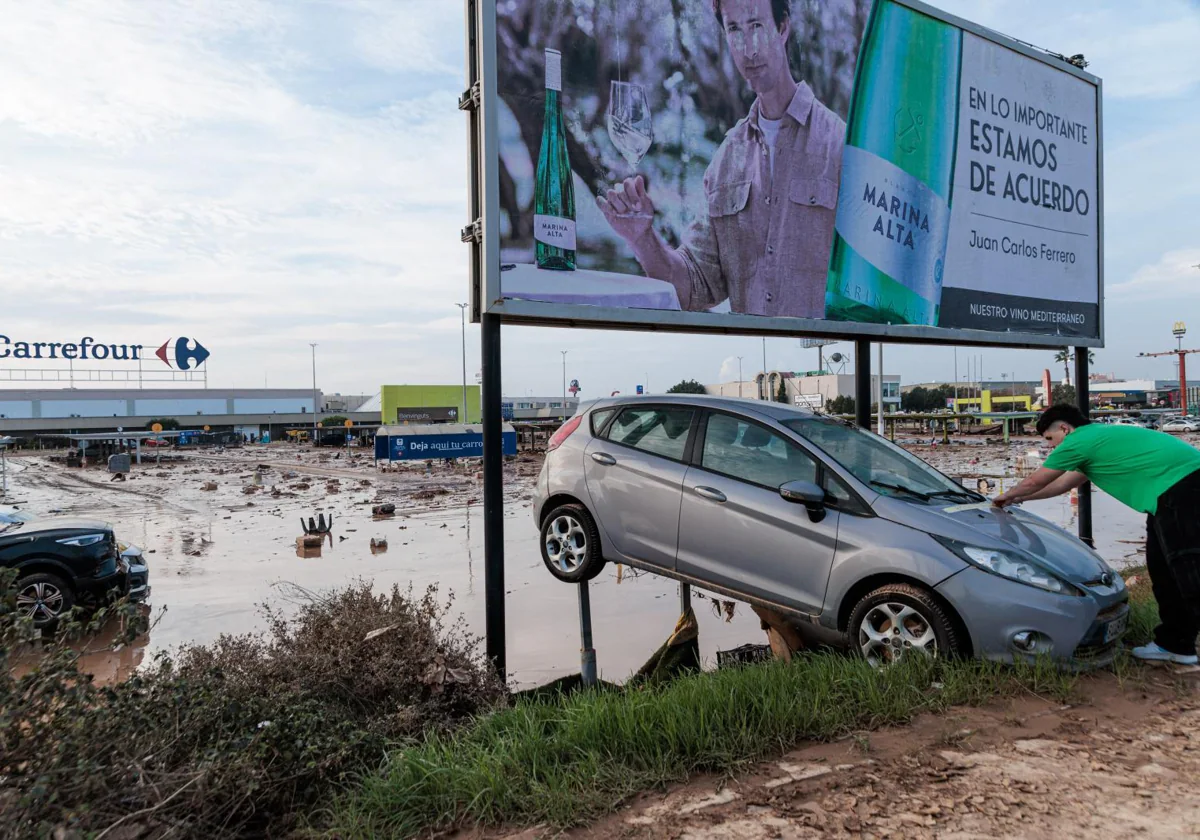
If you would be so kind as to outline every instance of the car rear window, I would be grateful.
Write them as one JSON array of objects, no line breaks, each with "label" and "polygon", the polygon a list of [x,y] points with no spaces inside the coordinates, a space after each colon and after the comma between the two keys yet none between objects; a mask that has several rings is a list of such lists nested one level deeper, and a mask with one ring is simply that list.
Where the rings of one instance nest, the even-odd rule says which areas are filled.
[{"label": "car rear window", "polygon": [[610,441],[675,460],[682,460],[687,446],[688,434],[694,413],[691,408],[659,407],[639,407],[624,409],[609,429],[607,437]]}]

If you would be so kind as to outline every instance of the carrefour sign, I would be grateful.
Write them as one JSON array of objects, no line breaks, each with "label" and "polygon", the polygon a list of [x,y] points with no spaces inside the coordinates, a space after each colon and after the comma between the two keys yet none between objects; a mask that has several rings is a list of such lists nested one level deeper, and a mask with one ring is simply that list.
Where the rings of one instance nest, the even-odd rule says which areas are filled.
[{"label": "carrefour sign", "polygon": [[[99,342],[87,335],[75,342],[51,342],[16,340],[0,334],[0,359],[35,360],[142,361],[145,346],[141,344],[123,344]],[[152,353],[169,367],[185,371],[200,367],[211,353],[198,342],[185,337],[169,339]]]}]

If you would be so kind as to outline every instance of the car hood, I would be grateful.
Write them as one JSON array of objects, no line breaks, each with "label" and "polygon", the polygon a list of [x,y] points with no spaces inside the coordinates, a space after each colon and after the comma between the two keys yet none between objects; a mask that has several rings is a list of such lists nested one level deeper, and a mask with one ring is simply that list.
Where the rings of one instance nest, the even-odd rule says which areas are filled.
[{"label": "car hood", "polygon": [[37,534],[45,534],[53,532],[85,532],[92,533],[113,531],[111,525],[103,521],[83,518],[65,517],[53,517],[55,518],[33,520],[25,523],[15,532],[27,536]]},{"label": "car hood", "polygon": [[885,504],[877,506],[888,510],[887,517],[934,535],[985,548],[1016,549],[1036,559],[1050,571],[1067,581],[1080,584],[1097,582],[1112,571],[1099,555],[1076,537],[1042,518],[1017,508],[1000,510],[988,503],[966,505],[922,506],[895,499],[887,499]]}]

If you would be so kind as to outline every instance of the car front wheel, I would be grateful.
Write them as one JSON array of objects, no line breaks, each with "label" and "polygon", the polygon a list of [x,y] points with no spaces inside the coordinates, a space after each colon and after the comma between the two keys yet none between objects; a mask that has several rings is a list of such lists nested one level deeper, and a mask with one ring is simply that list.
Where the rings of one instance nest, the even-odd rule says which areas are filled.
[{"label": "car front wheel", "polygon": [[581,504],[566,504],[555,509],[544,519],[541,531],[541,551],[544,562],[551,573],[562,582],[576,583],[590,581],[598,575],[604,566],[598,529],[593,518]]},{"label": "car front wheel", "polygon": [[847,632],[849,645],[873,666],[880,667],[888,665],[911,653],[931,657],[939,656],[954,657],[961,653],[960,633],[944,606],[928,590],[909,584],[888,584],[869,593],[855,605],[848,624]]},{"label": "car front wheel", "polygon": [[20,579],[16,586],[16,605],[18,614],[22,617],[31,619],[35,627],[40,629],[53,627],[63,615],[69,612],[75,602],[72,590],[57,576],[44,573],[37,573]]}]

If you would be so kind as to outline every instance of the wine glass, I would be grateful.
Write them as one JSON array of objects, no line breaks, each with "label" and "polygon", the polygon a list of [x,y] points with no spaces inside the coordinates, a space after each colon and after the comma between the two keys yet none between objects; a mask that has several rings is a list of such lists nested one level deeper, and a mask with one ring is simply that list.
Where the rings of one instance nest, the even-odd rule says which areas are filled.
[{"label": "wine glass", "polygon": [[644,88],[639,83],[612,81],[610,85],[610,100],[607,113],[607,126],[609,135],[614,145],[634,171],[653,142],[652,117]]}]

